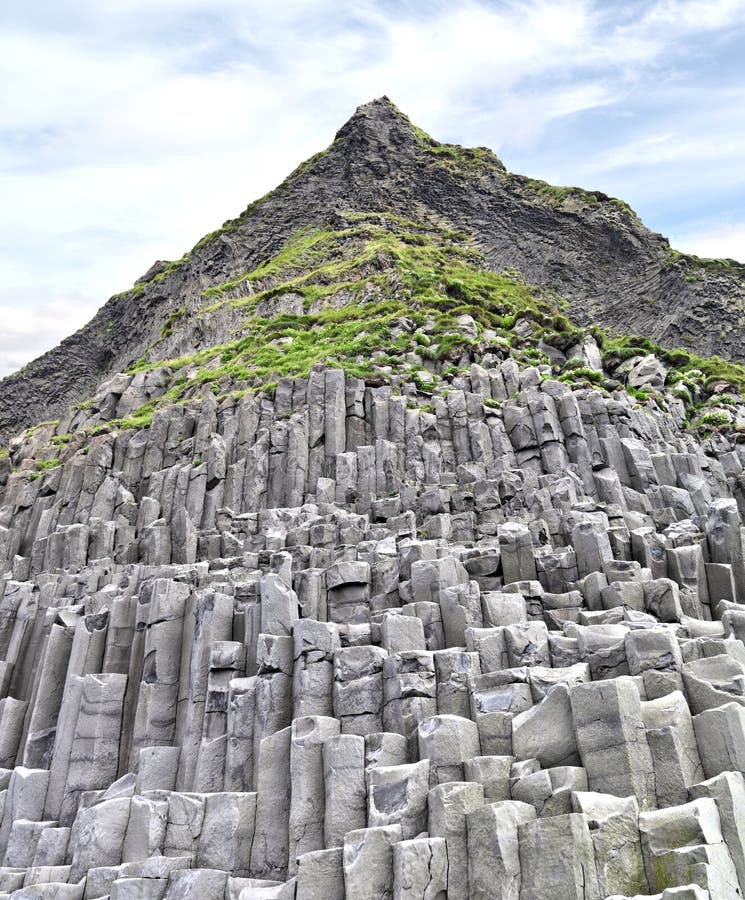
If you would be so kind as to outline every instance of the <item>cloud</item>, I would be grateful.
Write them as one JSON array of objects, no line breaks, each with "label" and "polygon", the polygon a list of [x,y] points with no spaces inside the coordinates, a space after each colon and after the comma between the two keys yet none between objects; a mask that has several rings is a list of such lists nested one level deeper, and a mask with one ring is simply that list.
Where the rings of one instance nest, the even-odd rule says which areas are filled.
[{"label": "cloud", "polygon": [[[613,4],[592,0],[407,0],[363,0],[344,6],[330,0],[212,0],[80,0],[64,6],[50,0],[5,0],[0,48],[0,367],[12,366],[57,342],[109,295],[128,286],[156,258],[173,258],[276,184],[305,157],[325,146],[358,104],[387,92],[416,122],[441,139],[493,147],[513,169],[564,183],[582,184],[625,197],[657,228],[675,219],[693,237],[705,203],[725,200],[705,196],[709,183],[733,193],[733,184],[745,187],[739,164],[745,149],[745,127],[732,112],[742,105],[742,64],[734,38],[745,26],[745,0],[662,0]],[[71,316],[52,315],[34,342],[24,326],[49,303],[70,304]],[[691,208],[679,201],[684,184]]]},{"label": "cloud", "polygon": [[29,297],[24,290],[9,292],[7,302],[0,304],[0,378],[17,370],[34,357],[54,347],[62,338],[75,332],[87,322],[96,311],[97,301],[93,298],[86,298],[74,293],[60,294],[55,301],[39,301],[38,297]]},{"label": "cloud", "polygon": [[676,248],[689,253],[708,258],[732,259],[745,263],[745,222],[728,224],[714,224],[694,230],[673,235],[672,239]]}]

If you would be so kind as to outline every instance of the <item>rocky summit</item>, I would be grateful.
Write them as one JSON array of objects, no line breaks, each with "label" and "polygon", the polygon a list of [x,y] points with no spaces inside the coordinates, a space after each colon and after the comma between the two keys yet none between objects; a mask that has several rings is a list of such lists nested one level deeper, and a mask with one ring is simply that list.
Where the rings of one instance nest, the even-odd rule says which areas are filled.
[{"label": "rocky summit", "polygon": [[159,261],[127,291],[108,300],[90,324],[0,386],[0,900],[639,900],[733,900],[745,895],[745,340],[745,265],[678,254],[618,199],[512,175],[490,151],[437,143],[384,98],[359,108],[330,146],[175,262]]}]

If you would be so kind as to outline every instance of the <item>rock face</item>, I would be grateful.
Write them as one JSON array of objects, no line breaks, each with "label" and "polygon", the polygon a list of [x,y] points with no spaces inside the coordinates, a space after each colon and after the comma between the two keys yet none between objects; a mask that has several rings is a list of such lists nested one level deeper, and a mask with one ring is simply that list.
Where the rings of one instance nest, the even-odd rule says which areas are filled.
[{"label": "rock face", "polygon": [[[387,215],[386,227],[362,217],[330,246],[303,232],[300,264],[275,253],[255,283],[228,286],[227,303],[176,319],[140,366],[99,383],[86,403],[14,438],[0,461],[0,898],[276,900],[701,898],[728,900],[745,892],[745,569],[742,539],[745,448],[735,427],[706,433],[689,428],[684,401],[667,387],[666,368],[642,355],[615,378],[589,332],[561,324],[566,368],[535,351],[557,313],[484,269],[455,268],[471,255]],[[408,123],[386,102],[361,109],[337,140],[364,153],[346,156],[344,175],[370,204],[383,204],[392,181],[406,185],[418,163]],[[247,312],[262,336],[164,365],[203,329],[203,340],[221,341],[219,328],[239,327]],[[340,185],[316,175],[336,162],[323,156],[279,190],[311,190],[319,209]],[[267,252],[282,245],[283,221],[251,238]],[[308,366],[304,351],[323,334],[327,357]],[[289,361],[273,380],[265,372],[283,353]],[[328,281],[308,280],[322,256]],[[361,263],[346,252],[360,238]],[[399,312],[402,286],[407,288],[407,316]],[[744,404],[732,396],[732,423]]]},{"label": "rock face", "polygon": [[[169,264],[159,261],[130,290],[111,298],[88,325],[56,348],[0,383],[0,438],[7,438],[23,427],[57,417],[69,404],[86,400],[101,379],[130,367],[167,330],[174,330],[174,316],[199,309],[203,292],[252,270],[276,254],[301,228],[326,226],[340,209],[363,214],[382,210],[421,223],[435,221],[468,234],[480,247],[491,270],[519,270],[527,281],[558,292],[568,300],[573,318],[582,325],[603,324],[627,333],[642,334],[666,346],[691,345],[703,353],[745,360],[741,309],[745,296],[745,267],[731,261],[699,260],[673,252],[664,238],[646,229],[626,205],[601,193],[557,187],[509,173],[491,151],[438,144],[414,126],[386,97],[362,106],[339,131],[331,147],[302,164],[281,186],[201,241],[180,260]],[[225,340],[234,324],[219,322],[214,330],[203,320],[190,329],[182,344],[191,351]],[[654,374],[643,370],[638,377],[645,381]]]}]

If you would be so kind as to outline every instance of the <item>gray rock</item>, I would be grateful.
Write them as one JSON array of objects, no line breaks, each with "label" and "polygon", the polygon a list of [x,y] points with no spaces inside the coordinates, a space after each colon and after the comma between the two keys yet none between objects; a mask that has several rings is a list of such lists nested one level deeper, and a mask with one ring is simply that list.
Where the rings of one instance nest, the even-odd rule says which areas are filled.
[{"label": "gray rock", "polygon": [[416,763],[394,766],[377,766],[370,770],[368,777],[368,823],[371,828],[394,825],[400,826],[403,838],[409,840],[427,829],[427,799],[430,777],[430,765],[428,759]]},{"label": "gray rock", "polygon": [[344,881],[347,900],[393,900],[393,846],[403,838],[400,825],[388,825],[352,831],[345,836],[343,853]]},{"label": "gray rock", "polygon": [[404,840],[393,845],[393,867],[394,873],[393,896],[394,900],[446,900],[448,884],[448,863],[445,842],[441,837]]},{"label": "gray rock", "polygon": [[494,898],[501,900],[520,900],[521,872],[519,853],[518,827],[536,818],[535,808],[519,801],[504,800],[500,802],[490,803],[467,814],[468,850],[468,875],[469,897],[479,900]]},{"label": "gray rock", "polygon": [[466,900],[469,896],[467,818],[468,814],[484,805],[484,790],[481,784],[450,782],[436,787],[430,792],[428,802],[428,830],[431,837],[445,838],[448,863],[448,900]]},{"label": "gray rock", "polygon": [[576,685],[570,692],[571,708],[576,731],[577,744],[582,762],[587,772],[590,790],[599,790],[622,797],[634,794],[642,808],[649,806],[654,796],[654,777],[653,762],[645,734],[638,689],[628,678],[608,681]]},{"label": "gray rock", "polygon": [[593,846],[586,818],[576,812],[564,815],[538,819],[518,825],[519,854],[522,877],[520,895],[520,900],[600,900],[595,864]]},{"label": "gray rock", "polygon": [[630,896],[648,891],[639,832],[639,807],[635,798],[617,798],[607,794],[576,792],[572,798],[573,811],[584,815],[587,821],[593,846],[600,896],[604,897],[613,894],[622,894]]}]

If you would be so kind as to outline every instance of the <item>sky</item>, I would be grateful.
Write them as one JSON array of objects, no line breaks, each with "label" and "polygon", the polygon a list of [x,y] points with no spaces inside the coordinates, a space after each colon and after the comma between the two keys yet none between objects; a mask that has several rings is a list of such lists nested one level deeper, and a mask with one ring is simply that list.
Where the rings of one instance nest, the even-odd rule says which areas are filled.
[{"label": "sky", "polygon": [[513,0],[64,0],[0,0],[0,377],[14,371],[83,325],[112,294],[128,288],[157,259],[174,259],[279,182],[306,157],[326,146],[358,105],[385,94],[437,140],[491,147],[512,171],[560,184],[599,190],[628,201],[649,227],[668,236],[676,248],[703,256],[745,257],[745,0]]}]

